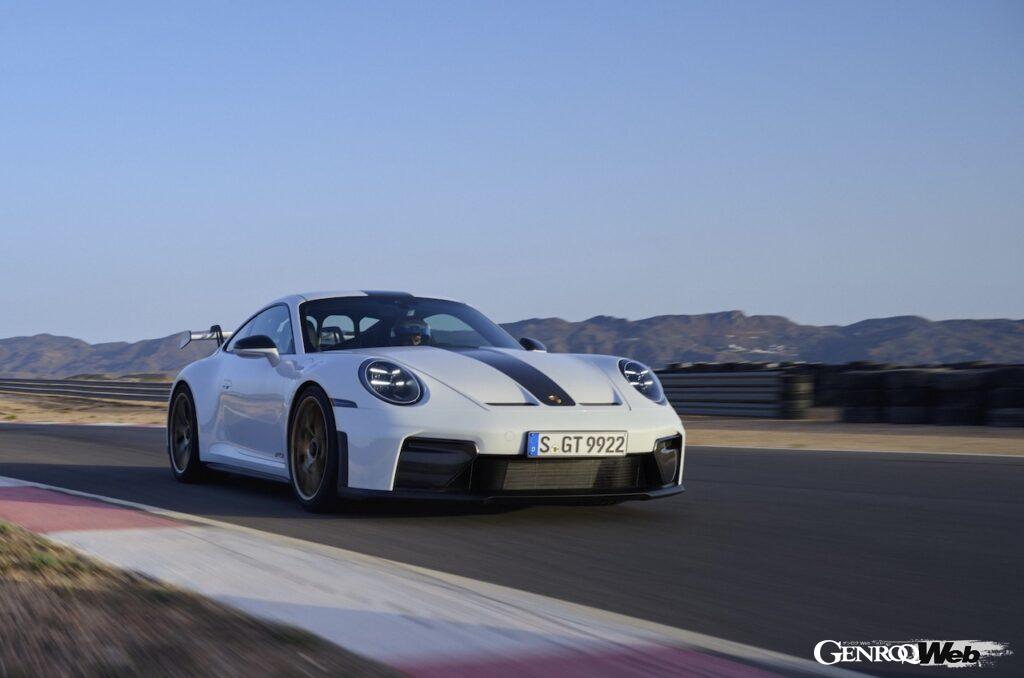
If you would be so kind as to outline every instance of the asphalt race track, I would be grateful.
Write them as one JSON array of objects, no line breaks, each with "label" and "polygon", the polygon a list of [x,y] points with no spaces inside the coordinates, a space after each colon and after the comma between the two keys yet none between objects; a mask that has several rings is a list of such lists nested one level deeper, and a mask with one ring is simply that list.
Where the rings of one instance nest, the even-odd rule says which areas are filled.
[{"label": "asphalt race track", "polygon": [[[688,448],[685,473],[686,494],[666,499],[607,507],[554,507],[500,508],[381,503],[355,505],[331,516],[306,515],[291,498],[288,486],[234,477],[213,485],[187,486],[176,483],[168,470],[161,429],[16,425],[0,425],[0,474],[192,513],[527,590],[808,658],[818,640],[984,639],[1009,642],[1015,654],[985,676],[1017,674],[1024,651],[1024,496],[1024,458],[973,456]],[[878,673],[876,666],[854,665]]]}]

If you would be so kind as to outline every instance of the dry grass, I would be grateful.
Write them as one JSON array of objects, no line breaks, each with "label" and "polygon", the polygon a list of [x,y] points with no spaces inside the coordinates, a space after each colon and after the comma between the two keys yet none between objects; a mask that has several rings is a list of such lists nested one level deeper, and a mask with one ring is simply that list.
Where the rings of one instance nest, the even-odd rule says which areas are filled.
[{"label": "dry grass", "polygon": [[166,424],[167,408],[165,404],[118,401],[102,401],[80,398],[71,398],[59,396],[41,396],[13,394],[0,394],[0,421],[16,422],[101,423],[157,424],[162,425]]},{"label": "dry grass", "polygon": [[687,433],[687,443],[692,445],[783,448],[793,449],[934,452],[977,454],[1024,454],[1024,428],[1005,428],[978,426],[952,426],[873,424],[844,424],[836,420],[837,411],[824,408],[813,410],[809,420],[784,420],[691,416],[682,417]]},{"label": "dry grass", "polygon": [[233,676],[278,675],[283,676],[396,675],[391,669],[343,650],[301,630],[256,619],[193,594],[102,565],[19,528],[0,522],[0,676]]}]

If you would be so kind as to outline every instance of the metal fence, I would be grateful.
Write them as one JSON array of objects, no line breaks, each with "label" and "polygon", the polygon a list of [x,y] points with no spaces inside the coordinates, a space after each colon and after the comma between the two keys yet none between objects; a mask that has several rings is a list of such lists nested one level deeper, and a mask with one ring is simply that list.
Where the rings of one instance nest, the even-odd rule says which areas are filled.
[{"label": "metal fence", "polygon": [[29,379],[0,379],[0,392],[115,400],[158,402],[167,402],[170,394],[170,383],[162,382],[140,382],[91,380],[51,380]]}]

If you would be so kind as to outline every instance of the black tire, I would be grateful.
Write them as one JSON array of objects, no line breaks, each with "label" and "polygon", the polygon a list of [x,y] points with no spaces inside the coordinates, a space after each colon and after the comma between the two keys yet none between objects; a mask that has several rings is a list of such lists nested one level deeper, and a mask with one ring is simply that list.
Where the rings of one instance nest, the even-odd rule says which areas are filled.
[{"label": "black tire", "polygon": [[182,384],[177,387],[171,397],[168,412],[167,437],[167,448],[170,466],[174,476],[179,482],[188,483],[202,482],[210,477],[199,457],[199,432],[193,396],[188,386]]},{"label": "black tire", "polygon": [[930,412],[928,406],[921,406],[911,405],[909,406],[893,406],[886,408],[886,419],[888,423],[897,424],[928,424],[931,420]]},{"label": "black tire", "polygon": [[991,379],[991,371],[985,370],[956,370],[952,371],[941,371],[933,372],[929,379],[929,385],[939,390],[947,392],[975,391],[986,389]]},{"label": "black tire", "polygon": [[886,388],[893,390],[907,390],[926,389],[929,382],[930,371],[923,369],[900,369],[886,372],[884,378]]},{"label": "black tire", "polygon": [[308,511],[318,513],[334,510],[337,505],[337,487],[339,458],[337,430],[331,404],[323,390],[315,386],[308,386],[297,395],[289,427],[288,440],[288,464],[290,484],[297,501]]},{"label": "black tire", "polygon": [[885,404],[885,392],[881,390],[861,389],[852,389],[844,392],[841,397],[844,405],[852,407],[879,406]]},{"label": "black tire", "polygon": [[937,399],[934,404],[942,406],[955,406],[967,408],[984,409],[986,405],[986,392],[977,390],[950,390],[936,393]]},{"label": "black tire", "polygon": [[842,409],[842,421],[846,423],[879,423],[883,421],[883,408],[872,406],[847,406]]},{"label": "black tire", "polygon": [[943,404],[931,408],[931,415],[932,423],[939,425],[953,425],[968,426],[979,425],[983,423],[983,411],[979,408],[968,405],[950,404]]},{"label": "black tire", "polygon": [[889,405],[894,407],[913,406],[927,406],[931,401],[931,391],[926,388],[900,388],[886,391],[886,401]]},{"label": "black tire", "polygon": [[1020,388],[1024,387],[1024,367],[1018,366],[1006,367],[995,370],[993,377],[994,386],[1002,388]]},{"label": "black tire", "polygon": [[880,371],[851,371],[842,374],[840,383],[840,387],[847,390],[882,390],[885,386],[885,372]]},{"label": "black tire", "polygon": [[988,406],[993,409],[1016,408],[1020,408],[1024,407],[1024,388],[1005,387],[994,389],[989,393],[988,402]]},{"label": "black tire", "polygon": [[1012,427],[1024,427],[1024,408],[998,408],[990,410],[987,414],[987,423],[989,426]]}]

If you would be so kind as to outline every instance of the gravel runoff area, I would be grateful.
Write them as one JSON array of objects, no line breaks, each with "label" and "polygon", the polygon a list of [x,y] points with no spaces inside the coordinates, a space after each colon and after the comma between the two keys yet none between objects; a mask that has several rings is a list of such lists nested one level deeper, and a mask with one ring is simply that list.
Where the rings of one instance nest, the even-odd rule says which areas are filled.
[{"label": "gravel runoff area", "polygon": [[[929,452],[1024,455],[1024,428],[875,424],[847,424],[839,422],[835,409],[819,408],[812,411],[810,420],[787,420],[694,416],[683,416],[690,445],[707,446],[826,450]],[[102,401],[61,397],[0,394],[0,422],[30,423],[35,422],[70,423],[117,423],[143,425],[164,425],[166,421],[166,405],[118,401]]]},{"label": "gravel runoff area", "polygon": [[178,676],[189,675],[244,676],[261,675],[302,676],[397,676],[390,668],[349,652],[301,630],[256,619],[196,595],[98,563],[18,527],[0,521],[0,676]]}]

